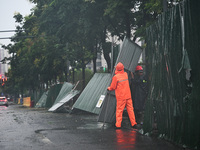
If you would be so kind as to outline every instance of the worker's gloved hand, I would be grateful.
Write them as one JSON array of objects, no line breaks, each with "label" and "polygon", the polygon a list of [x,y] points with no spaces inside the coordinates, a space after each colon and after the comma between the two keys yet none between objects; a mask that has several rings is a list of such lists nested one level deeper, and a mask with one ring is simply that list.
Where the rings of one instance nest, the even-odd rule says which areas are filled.
[{"label": "worker's gloved hand", "polygon": [[109,88],[108,86],[107,91],[110,91],[110,87]]},{"label": "worker's gloved hand", "polygon": [[135,73],[131,72],[131,76],[134,80],[134,74]]}]

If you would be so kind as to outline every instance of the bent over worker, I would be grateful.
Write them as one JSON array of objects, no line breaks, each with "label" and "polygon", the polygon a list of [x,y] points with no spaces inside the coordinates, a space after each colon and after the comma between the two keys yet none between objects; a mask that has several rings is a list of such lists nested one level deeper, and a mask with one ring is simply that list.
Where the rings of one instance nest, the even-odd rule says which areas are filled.
[{"label": "bent over worker", "polygon": [[135,125],[137,124],[135,120],[135,116],[133,108],[131,95],[129,83],[128,78],[128,76],[126,72],[124,72],[124,65],[120,62],[119,62],[116,67],[115,74],[112,79],[111,85],[107,88],[110,92],[110,90],[115,90],[116,100],[117,100],[116,111],[116,122],[115,124],[116,128],[121,128],[122,117],[124,108],[126,107],[129,117],[131,124],[133,128],[137,128],[136,127]]}]

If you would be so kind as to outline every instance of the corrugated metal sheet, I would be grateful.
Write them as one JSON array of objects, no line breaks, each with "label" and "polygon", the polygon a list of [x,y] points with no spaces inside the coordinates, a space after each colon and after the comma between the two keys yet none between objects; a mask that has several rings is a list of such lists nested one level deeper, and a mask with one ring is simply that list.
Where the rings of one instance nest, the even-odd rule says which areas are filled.
[{"label": "corrugated metal sheet", "polygon": [[115,121],[116,104],[116,99],[114,91],[109,92],[111,93],[107,93],[102,107],[101,112],[99,115],[98,122],[104,122],[111,123]]},{"label": "corrugated metal sheet", "polygon": [[[140,56],[142,52],[142,48],[135,43],[126,38],[125,38],[123,42],[123,44],[116,62],[116,65],[118,62],[122,62],[124,65],[125,69],[130,70],[128,71],[134,72],[139,60]],[[115,92],[111,92],[111,94],[107,93],[107,94],[98,119],[99,122],[106,122],[111,123],[115,121],[115,115],[116,103],[116,99],[114,93]],[[113,74],[114,76],[114,71]]]},{"label": "corrugated metal sheet", "polygon": [[106,95],[107,88],[109,85],[111,81],[111,74],[107,73],[96,73],[89,82],[77,100],[73,106],[73,108],[79,109],[82,110],[96,114],[99,114],[101,109],[102,108],[97,108],[96,105],[101,95]]},{"label": "corrugated metal sheet", "polygon": [[35,106],[37,108],[45,107],[47,99],[48,91],[46,93],[45,91]]},{"label": "corrugated metal sheet", "polygon": [[63,84],[57,84],[55,85],[54,85],[50,88],[47,96],[47,100],[45,106],[47,108],[48,108],[52,107],[61,89]]},{"label": "corrugated metal sheet", "polygon": [[53,105],[48,111],[52,111],[54,112],[59,108],[66,103],[80,92],[76,90],[71,89],[75,86],[74,85],[68,82],[64,82],[64,83],[55,101]]},{"label": "corrugated metal sheet", "polygon": [[72,86],[72,84],[68,82],[64,82],[64,83],[55,101],[53,105],[57,104],[57,103],[61,101],[59,100],[61,100],[71,91],[74,86],[73,84]]},{"label": "corrugated metal sheet", "polygon": [[142,52],[142,48],[138,45],[135,43],[131,41],[127,38],[125,38],[122,45],[120,52],[117,59],[116,64],[116,66],[118,62],[122,62],[124,66],[124,68],[132,72],[134,72],[139,60],[140,56]]},{"label": "corrugated metal sheet", "polygon": [[65,95],[62,99],[51,107],[48,111],[53,111],[53,112],[57,111],[58,107],[59,108],[70,100],[80,92],[76,90],[73,90],[71,91],[66,94]]}]

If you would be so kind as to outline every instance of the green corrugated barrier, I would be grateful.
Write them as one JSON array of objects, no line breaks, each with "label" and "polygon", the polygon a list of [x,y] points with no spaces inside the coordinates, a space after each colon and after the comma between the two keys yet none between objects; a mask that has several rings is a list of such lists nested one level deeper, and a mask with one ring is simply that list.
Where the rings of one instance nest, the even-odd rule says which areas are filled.
[{"label": "green corrugated barrier", "polygon": [[[144,133],[147,134],[151,133],[156,130],[159,137],[166,139],[175,143],[180,144],[185,147],[189,147],[193,149],[200,149],[200,75],[200,26],[199,28],[200,22],[200,1],[196,0],[187,0],[178,5],[159,16],[158,21],[148,28],[146,32],[147,36],[146,40],[147,46],[145,50],[146,51],[147,73],[149,77],[149,95],[146,104],[144,123]],[[182,17],[183,22],[180,21]]]},{"label": "green corrugated barrier", "polygon": [[54,103],[62,87],[62,84],[59,84],[52,86],[49,90],[47,97],[46,103],[45,107],[48,108],[52,107],[52,106]]},{"label": "green corrugated barrier", "polygon": [[45,108],[46,103],[47,99],[48,91],[47,91],[43,93],[41,97],[38,101],[35,106],[37,108]]},{"label": "green corrugated barrier", "polygon": [[73,84],[72,86],[72,84],[68,82],[64,82],[64,84],[63,84],[61,89],[56,99],[55,100],[54,104],[53,102],[54,106],[56,103],[60,102],[60,100],[61,100],[71,91],[74,86]]}]

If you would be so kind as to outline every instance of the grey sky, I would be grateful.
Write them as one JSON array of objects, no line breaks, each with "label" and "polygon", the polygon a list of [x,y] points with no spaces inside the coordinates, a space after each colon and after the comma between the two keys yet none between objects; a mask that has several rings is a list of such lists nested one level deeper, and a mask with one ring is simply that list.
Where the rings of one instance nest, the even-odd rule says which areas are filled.
[{"label": "grey sky", "polygon": [[[9,30],[15,30],[17,24],[15,23],[15,19],[13,17],[16,12],[18,12],[24,16],[22,17],[29,15],[31,12],[31,10],[29,10],[35,6],[27,0],[0,0],[0,31]],[[14,35],[14,32],[9,32],[4,33],[0,32],[0,38],[5,37],[9,37]],[[9,39],[5,39],[5,40],[0,39],[0,45],[3,44],[7,45],[7,44],[11,43]]]}]

